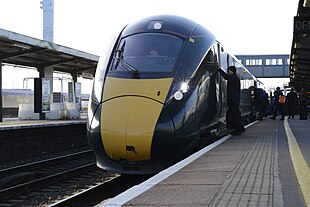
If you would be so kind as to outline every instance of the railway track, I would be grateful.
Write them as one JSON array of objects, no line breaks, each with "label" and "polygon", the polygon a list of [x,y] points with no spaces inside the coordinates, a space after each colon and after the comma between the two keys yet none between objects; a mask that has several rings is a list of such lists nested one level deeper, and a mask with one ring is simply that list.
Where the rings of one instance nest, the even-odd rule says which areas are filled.
[{"label": "railway track", "polygon": [[110,180],[87,189],[81,192],[50,205],[52,207],[56,207],[79,206],[83,206],[83,207],[87,206],[92,207],[90,206],[95,206],[107,200],[116,196],[130,188],[143,182],[152,176],[150,175],[121,175]]},{"label": "railway track", "polygon": [[116,174],[108,173],[98,168],[95,163],[95,158],[91,150],[81,152],[37,162],[0,170],[0,206],[43,206],[55,200],[58,200],[86,189],[93,185],[105,182],[117,176]]},{"label": "railway track", "polygon": [[[97,167],[95,162],[95,158],[91,149],[86,151],[32,163],[0,170],[0,206],[64,206],[94,206],[116,196],[135,185],[140,184],[151,176],[131,175],[121,175],[114,173],[107,172]],[[209,137],[205,137],[204,143],[200,148],[212,143],[215,140]]]},{"label": "railway track", "polygon": [[[56,203],[49,205],[52,207],[57,207],[78,206],[95,206],[99,204],[103,203],[107,200],[116,196],[130,188],[143,182],[149,178],[154,175],[121,175],[114,178],[104,183],[101,183],[72,196],[66,198],[56,202]],[[227,134],[227,130],[220,130],[219,137],[215,138],[210,137],[210,135],[205,137],[204,138],[199,146],[192,153],[196,152]],[[191,154],[189,154],[179,159],[184,159]]]}]

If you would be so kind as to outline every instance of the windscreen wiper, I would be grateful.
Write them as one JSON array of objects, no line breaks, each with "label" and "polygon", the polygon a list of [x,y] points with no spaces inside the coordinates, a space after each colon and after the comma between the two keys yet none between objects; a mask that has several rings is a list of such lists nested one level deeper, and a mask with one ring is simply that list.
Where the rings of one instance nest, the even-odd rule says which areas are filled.
[{"label": "windscreen wiper", "polygon": [[116,50],[114,58],[115,58],[117,62],[116,63],[114,68],[115,70],[118,66],[120,62],[122,57],[123,57],[124,48],[126,43],[126,41],[124,41],[120,49]]},{"label": "windscreen wiper", "polygon": [[116,51],[115,57],[116,61],[117,61],[115,65],[115,70],[119,65],[120,62],[123,67],[121,67],[121,68],[126,71],[134,78],[138,79],[140,78],[140,74],[138,69],[137,69],[133,66],[124,60],[124,55],[123,57],[124,49],[126,41],[124,41],[124,42],[120,49]]},{"label": "windscreen wiper", "polygon": [[123,59],[118,60],[122,63],[121,64],[126,71],[128,71],[133,78],[140,79],[140,75],[139,70],[134,67]]}]

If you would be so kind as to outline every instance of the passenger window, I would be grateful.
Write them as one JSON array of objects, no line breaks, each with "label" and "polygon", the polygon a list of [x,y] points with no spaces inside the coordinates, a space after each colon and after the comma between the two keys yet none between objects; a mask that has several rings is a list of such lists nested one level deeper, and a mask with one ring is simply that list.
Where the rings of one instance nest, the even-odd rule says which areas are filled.
[{"label": "passenger window", "polygon": [[213,64],[214,62],[214,53],[213,48],[212,46],[206,56],[207,64]]}]

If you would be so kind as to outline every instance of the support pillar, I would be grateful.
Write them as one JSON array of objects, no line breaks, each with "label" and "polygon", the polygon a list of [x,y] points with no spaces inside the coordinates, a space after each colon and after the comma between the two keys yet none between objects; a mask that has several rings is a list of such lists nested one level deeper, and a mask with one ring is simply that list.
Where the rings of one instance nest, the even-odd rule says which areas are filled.
[{"label": "support pillar", "polygon": [[73,81],[72,85],[73,91],[73,102],[76,103],[76,88],[77,78],[77,74],[75,73],[71,73],[71,74]]},{"label": "support pillar", "polygon": [[45,67],[44,70],[44,78],[48,78],[50,81],[50,95],[51,93],[50,103],[53,103],[53,67]]},{"label": "support pillar", "polygon": [[[73,92],[74,96],[73,101],[76,105],[78,111],[80,112],[82,111],[81,98],[81,84],[77,82],[77,73],[71,73],[71,74],[73,81]],[[80,117],[80,116],[81,115],[77,116]]]},{"label": "support pillar", "polygon": [[[48,105],[45,104],[50,104],[49,107],[53,101],[53,68],[51,67],[40,67],[42,68],[38,68],[39,76],[39,77],[38,81],[35,81],[35,113],[39,113],[39,118],[40,120],[44,120],[47,118],[46,117],[45,113],[49,111]],[[49,81],[48,83],[51,85],[46,86],[47,82],[45,81],[44,82],[44,88],[42,88],[43,81],[42,78],[50,80]],[[49,98],[45,96],[50,95]],[[49,91],[45,91],[48,90],[49,88]]]},{"label": "support pillar", "polygon": [[[38,68],[39,74],[39,78],[42,79],[44,78],[44,68]],[[41,120],[45,120],[45,113],[42,113],[42,110],[39,114],[39,119]],[[41,87],[43,86],[41,84],[40,87]],[[41,88],[41,92],[42,90],[42,88]],[[36,91],[35,94],[36,96]]]},{"label": "support pillar", "polygon": [[54,32],[54,0],[42,0],[43,16],[43,40],[51,42],[53,42]]}]

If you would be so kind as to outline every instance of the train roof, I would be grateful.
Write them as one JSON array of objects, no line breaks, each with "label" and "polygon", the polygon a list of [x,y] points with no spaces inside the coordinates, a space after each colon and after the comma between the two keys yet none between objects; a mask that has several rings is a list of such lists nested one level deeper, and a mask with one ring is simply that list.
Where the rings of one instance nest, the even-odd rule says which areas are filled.
[{"label": "train roof", "polygon": [[201,25],[189,19],[180,16],[172,15],[158,15],[154,16],[151,16],[137,21],[126,26],[122,34],[124,36],[132,35],[132,34],[144,32],[151,32],[149,31],[155,32],[159,31],[161,32],[172,33],[184,37],[184,38],[196,36],[209,36],[215,38],[213,34],[208,30]]},{"label": "train roof", "polygon": [[[3,96],[11,96],[9,95],[16,96],[21,96],[30,95],[34,95],[34,91],[30,89],[2,89],[2,92]],[[81,98],[84,100],[88,100],[89,98],[89,94],[81,94]],[[63,94],[65,95],[69,94],[64,92]]]},{"label": "train roof", "polygon": [[5,95],[20,95],[33,94],[34,92],[30,89],[2,89],[2,94]]}]

